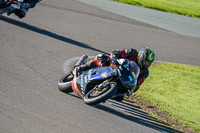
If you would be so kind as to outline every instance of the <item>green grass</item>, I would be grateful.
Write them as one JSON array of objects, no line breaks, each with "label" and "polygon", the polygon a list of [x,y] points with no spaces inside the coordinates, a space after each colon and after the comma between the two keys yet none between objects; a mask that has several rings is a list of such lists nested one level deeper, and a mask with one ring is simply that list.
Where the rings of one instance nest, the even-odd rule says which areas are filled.
[{"label": "green grass", "polygon": [[185,125],[186,125],[199,132],[200,132],[200,66],[180,65],[181,64],[167,63],[156,63],[151,66],[150,71],[150,75],[146,80],[141,87],[141,88],[134,94],[141,97],[141,99],[145,101],[158,107],[159,110],[166,113],[170,116],[170,118],[177,120]]},{"label": "green grass", "polygon": [[113,1],[117,1],[121,2],[135,5],[142,6],[146,7],[160,10],[168,12],[170,12],[178,14],[185,15],[187,16],[200,18],[200,0],[115,0]]}]

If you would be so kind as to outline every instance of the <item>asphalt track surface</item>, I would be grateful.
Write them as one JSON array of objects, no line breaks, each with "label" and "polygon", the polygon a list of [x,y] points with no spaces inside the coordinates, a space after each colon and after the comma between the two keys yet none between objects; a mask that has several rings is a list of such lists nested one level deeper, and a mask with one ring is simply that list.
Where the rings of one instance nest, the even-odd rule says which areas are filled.
[{"label": "asphalt track surface", "polygon": [[30,10],[29,14],[22,20],[14,16],[7,17],[5,16],[0,16],[0,132],[3,133],[88,133],[100,133],[104,132],[108,133],[118,133],[122,132],[129,133],[138,133],[161,132],[145,124],[135,117],[126,115],[107,104],[102,104],[95,106],[88,106],[84,104],[82,100],[72,95],[67,95],[57,90],[57,80],[64,74],[63,69],[63,65],[66,60],[79,56],[86,53],[91,56],[95,55],[101,52],[109,52],[115,49],[119,49],[131,47],[139,49],[145,45],[150,47],[155,50],[157,60],[195,65],[200,65],[200,38],[182,35],[153,26],[106,11],[72,0],[60,0],[55,2],[55,0],[42,1],[35,9]]},{"label": "asphalt track surface", "polygon": [[157,10],[153,10],[149,8],[146,8],[132,5],[128,4],[125,4],[118,2],[110,0],[77,0],[85,3],[86,3],[105,10],[133,19],[146,23],[162,28],[168,30],[185,35],[187,35],[195,37],[200,37],[200,19],[196,18],[189,17],[181,15],[175,14]]}]

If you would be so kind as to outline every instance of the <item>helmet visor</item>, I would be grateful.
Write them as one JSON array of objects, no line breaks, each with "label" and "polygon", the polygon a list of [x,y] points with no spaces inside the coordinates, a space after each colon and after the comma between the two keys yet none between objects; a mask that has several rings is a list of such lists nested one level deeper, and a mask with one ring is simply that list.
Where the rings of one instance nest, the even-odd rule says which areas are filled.
[{"label": "helmet visor", "polygon": [[143,65],[146,67],[150,67],[152,63],[151,61],[147,60],[143,60]]}]

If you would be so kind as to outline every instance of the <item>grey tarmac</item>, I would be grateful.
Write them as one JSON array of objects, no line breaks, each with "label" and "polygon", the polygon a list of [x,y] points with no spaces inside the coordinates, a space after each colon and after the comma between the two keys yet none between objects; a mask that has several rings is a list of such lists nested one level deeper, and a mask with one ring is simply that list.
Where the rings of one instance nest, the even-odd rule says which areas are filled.
[{"label": "grey tarmac", "polygon": [[180,34],[116,14],[112,13],[78,1],[72,0],[60,0],[55,2],[55,0],[43,1],[34,8],[30,10],[25,19],[18,19],[15,15],[8,16],[0,16],[0,110],[0,132],[3,133],[80,133],[100,133],[104,132],[108,133],[122,133],[120,132],[130,133],[161,132],[149,126],[147,126],[138,119],[134,117],[124,114],[120,111],[114,109],[107,104],[102,104],[95,106],[88,106],[84,104],[82,100],[72,95],[65,94],[59,91],[57,87],[57,82],[64,73],[63,66],[66,60],[86,54],[93,56],[102,52],[109,52],[115,49],[119,49],[132,47],[138,49],[144,46],[148,46],[155,50],[157,60],[195,65],[200,65],[200,55],[199,50],[200,38],[188,36]]}]

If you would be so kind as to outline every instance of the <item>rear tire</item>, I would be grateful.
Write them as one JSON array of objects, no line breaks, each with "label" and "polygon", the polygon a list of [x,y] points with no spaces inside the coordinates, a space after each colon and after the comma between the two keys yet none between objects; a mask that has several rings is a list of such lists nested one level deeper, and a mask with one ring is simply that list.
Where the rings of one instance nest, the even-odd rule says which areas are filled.
[{"label": "rear tire", "polygon": [[104,91],[96,95],[93,94],[95,90],[95,88],[94,88],[90,91],[84,96],[84,102],[89,105],[93,105],[98,104],[102,102],[104,102],[108,99],[112,97],[114,95],[115,95],[118,89],[118,87],[116,83],[115,82],[111,82],[109,86],[106,87]]},{"label": "rear tire", "polygon": [[72,81],[73,80],[68,80],[68,77],[72,74],[69,73],[65,75],[58,81],[58,89],[63,92],[68,93],[73,92],[71,85]]}]

